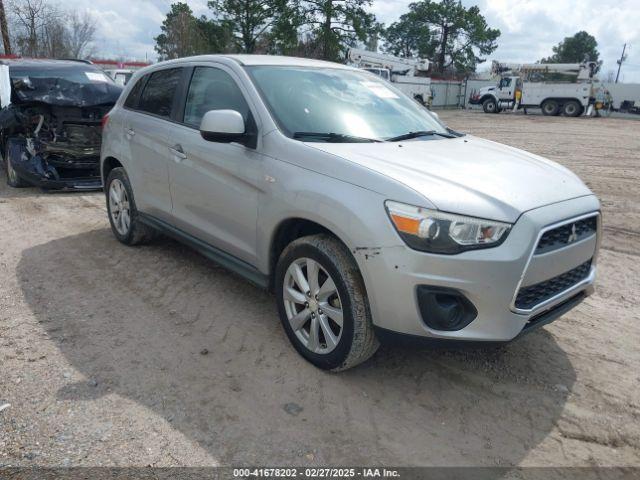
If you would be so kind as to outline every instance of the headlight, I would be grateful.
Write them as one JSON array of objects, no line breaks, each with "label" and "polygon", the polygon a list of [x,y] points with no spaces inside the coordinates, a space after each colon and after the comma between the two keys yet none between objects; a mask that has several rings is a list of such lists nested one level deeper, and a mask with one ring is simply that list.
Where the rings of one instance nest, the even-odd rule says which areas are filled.
[{"label": "headlight", "polygon": [[431,253],[454,254],[469,250],[475,249],[495,247],[505,240],[512,224],[436,211],[391,201],[386,201],[385,205],[394,226],[407,245],[414,249]]}]

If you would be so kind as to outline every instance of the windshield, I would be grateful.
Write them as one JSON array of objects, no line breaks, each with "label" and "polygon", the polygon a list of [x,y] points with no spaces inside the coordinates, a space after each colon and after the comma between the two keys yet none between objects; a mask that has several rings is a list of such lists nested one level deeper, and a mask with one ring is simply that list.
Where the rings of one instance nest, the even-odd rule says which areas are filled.
[{"label": "windshield", "polygon": [[113,103],[118,99],[121,89],[106,74],[92,66],[80,64],[76,65],[50,65],[44,64],[31,66],[11,65],[9,70],[14,98],[16,102],[41,102],[56,105],[89,106]]},{"label": "windshield", "polygon": [[[333,68],[286,67],[278,66],[253,66],[247,68],[276,121],[287,136],[307,141],[329,141],[337,136],[386,140],[415,132],[437,132],[446,134],[448,130],[423,107],[384,81],[369,73]],[[323,136],[300,135],[301,132],[330,134],[334,137]]]}]

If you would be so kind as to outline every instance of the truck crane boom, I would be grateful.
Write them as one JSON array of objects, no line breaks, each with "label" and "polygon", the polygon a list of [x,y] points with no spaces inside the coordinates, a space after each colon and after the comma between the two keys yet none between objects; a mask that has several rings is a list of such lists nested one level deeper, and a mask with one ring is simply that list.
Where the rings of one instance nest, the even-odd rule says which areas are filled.
[{"label": "truck crane boom", "polygon": [[430,106],[433,98],[433,92],[431,88],[431,80],[426,74],[430,66],[429,60],[418,58],[402,58],[355,48],[350,48],[347,54],[347,63],[353,66],[370,72],[394,84],[396,88],[425,106]]},{"label": "truck crane boom", "polygon": [[509,63],[503,63],[494,60],[492,63],[491,73],[496,76],[505,75],[520,75],[525,76],[532,73],[555,73],[571,75],[575,75],[578,81],[588,81],[592,79],[597,71],[599,66],[599,62],[567,63],[548,64],[536,63],[527,64]]},{"label": "truck crane boom", "polygon": [[420,58],[403,58],[355,48],[351,48],[348,52],[348,61],[359,68],[371,68],[386,69],[395,75],[416,76],[420,72],[425,73],[429,70],[430,64],[429,60]]}]

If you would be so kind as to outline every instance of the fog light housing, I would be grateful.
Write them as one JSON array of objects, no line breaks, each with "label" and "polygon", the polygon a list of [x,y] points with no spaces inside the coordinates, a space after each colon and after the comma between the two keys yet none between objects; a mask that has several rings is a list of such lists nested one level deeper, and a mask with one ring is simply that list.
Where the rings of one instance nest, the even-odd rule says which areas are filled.
[{"label": "fog light housing", "polygon": [[455,331],[460,330],[470,324],[477,316],[477,310],[470,300],[469,300],[460,292],[450,288],[421,285],[417,287],[417,298],[419,308],[423,322],[430,328],[434,330],[447,331]]}]

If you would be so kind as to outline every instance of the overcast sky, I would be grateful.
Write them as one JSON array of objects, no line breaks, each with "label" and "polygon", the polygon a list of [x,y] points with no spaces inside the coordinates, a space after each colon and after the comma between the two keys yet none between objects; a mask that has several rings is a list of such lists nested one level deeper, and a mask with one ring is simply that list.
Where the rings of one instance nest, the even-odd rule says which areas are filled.
[{"label": "overcast sky", "polygon": [[[498,40],[499,47],[489,59],[518,62],[532,62],[552,53],[551,48],[565,37],[571,35],[580,30],[585,30],[596,37],[603,64],[601,78],[605,79],[608,72],[617,68],[616,59],[620,57],[624,42],[632,45],[627,62],[623,65],[621,79],[627,82],[640,82],[640,0],[462,0],[467,7],[477,3],[490,26],[499,28],[502,34]],[[153,37],[159,33],[159,27],[173,0],[67,0],[59,3],[67,8],[78,11],[89,10],[98,20],[97,46],[102,56],[156,60]],[[372,8],[378,19],[388,25],[405,12],[411,0],[374,0]],[[206,0],[188,0],[195,14],[207,14]]]}]

